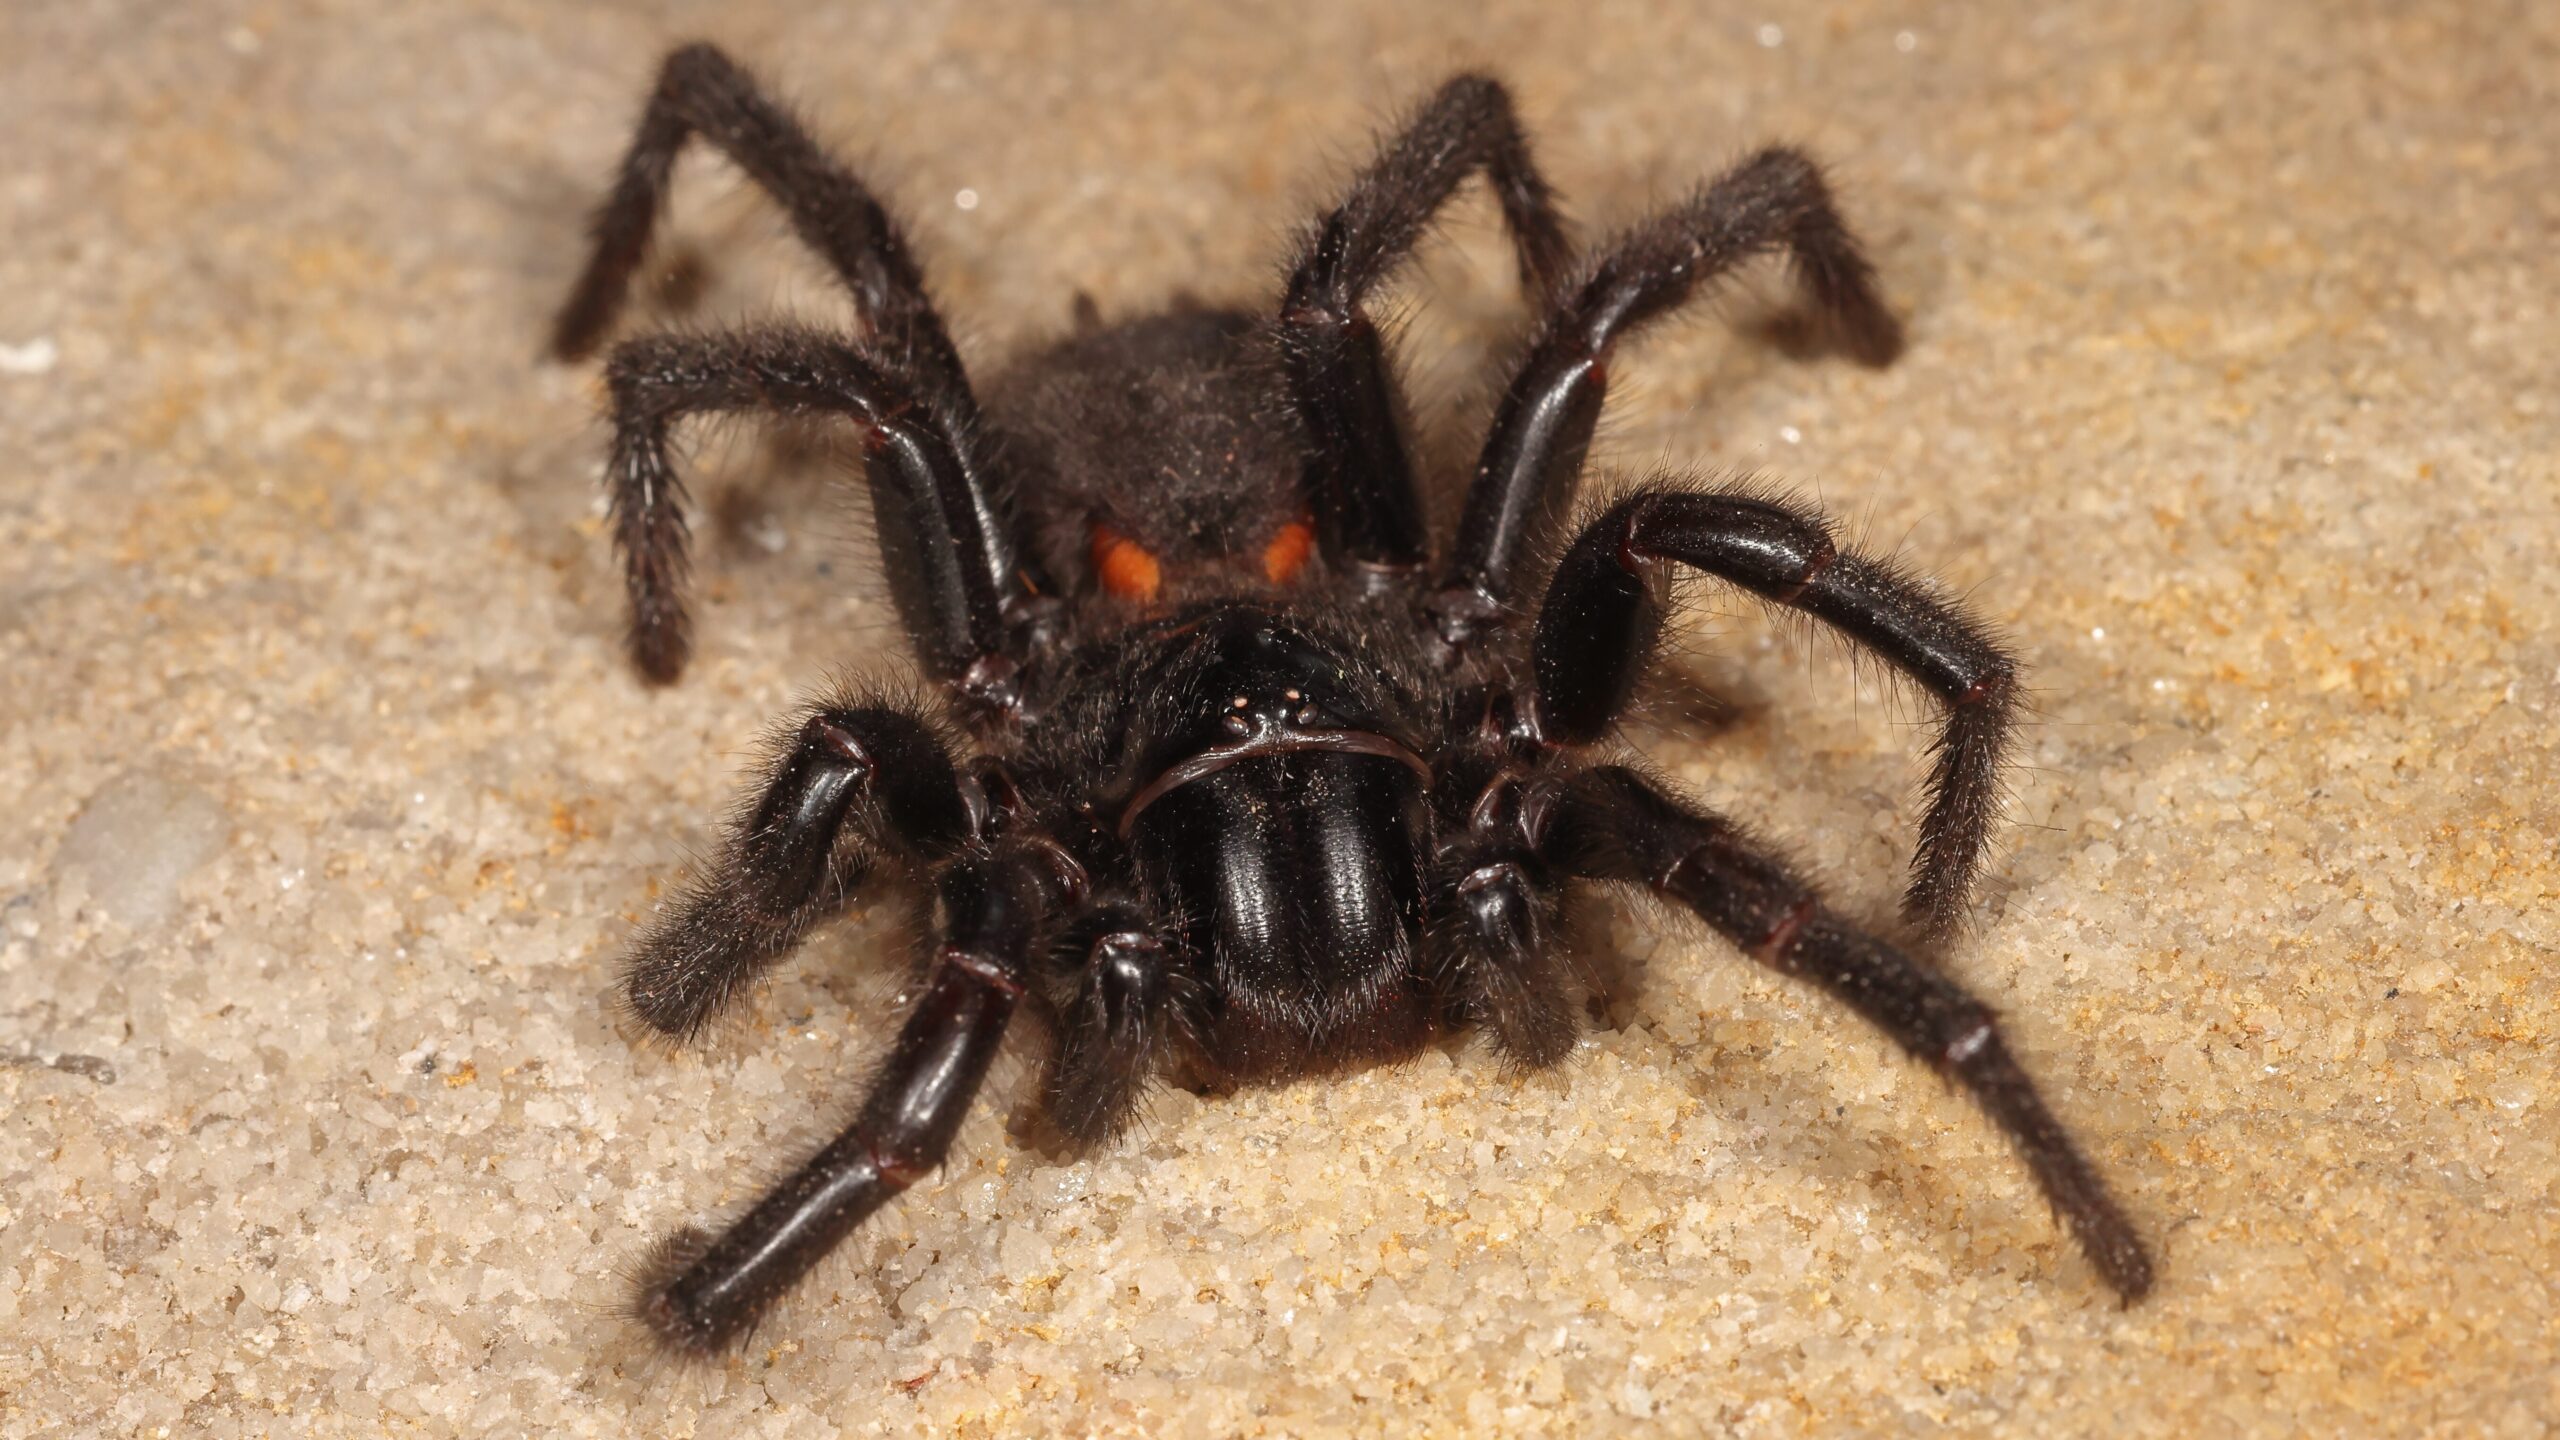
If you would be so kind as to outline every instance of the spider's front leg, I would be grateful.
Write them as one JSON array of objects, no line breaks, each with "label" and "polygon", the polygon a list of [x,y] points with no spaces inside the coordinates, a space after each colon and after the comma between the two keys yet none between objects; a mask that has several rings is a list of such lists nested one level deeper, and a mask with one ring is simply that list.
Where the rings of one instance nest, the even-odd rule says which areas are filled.
[{"label": "spider's front leg", "polygon": [[776,328],[715,337],[651,337],[617,346],[607,372],[615,433],[607,471],[616,543],[625,560],[633,656],[653,681],[672,681],[690,653],[690,624],[683,596],[688,544],[682,485],[668,453],[672,428],[699,413],[825,414],[850,418],[864,430],[867,476],[893,597],[925,671],[982,711],[1016,704],[1023,619],[1038,609],[1034,590],[998,499],[962,461],[962,440],[897,367],[853,344],[802,329]]},{"label": "spider's front leg", "polygon": [[2017,664],[1988,628],[1958,605],[1889,563],[1841,550],[1826,524],[1811,510],[1752,491],[1655,485],[1624,498],[1581,532],[1560,561],[1538,616],[1532,644],[1536,718],[1549,740],[1595,742],[1618,720],[1653,652],[1663,610],[1653,572],[1666,562],[1686,565],[1821,620],[1922,684],[1946,709],[1904,911],[1933,934],[1959,925],[1999,802],[2000,771],[2014,730]]},{"label": "spider's front leg", "polygon": [[1027,983],[1033,951],[1058,912],[1074,901],[1073,881],[1059,870],[1054,848],[1026,843],[964,857],[945,867],[937,883],[946,929],[926,985],[852,1125],[705,1247],[679,1240],[664,1275],[651,1278],[639,1300],[638,1313],[670,1346],[692,1353],[714,1353],[743,1339],[780,1296],[877,1209],[941,1163],[982,1082]]},{"label": "spider's front leg", "polygon": [[621,981],[627,1008],[651,1027],[680,1041],[693,1037],[767,967],[794,948],[810,927],[839,909],[882,849],[922,862],[938,860],[969,837],[973,825],[958,773],[944,747],[925,720],[898,706],[838,701],[813,705],[769,768],[760,797],[739,819],[711,866],[693,880],[635,945]]},{"label": "spider's front leg", "polygon": [[1583,772],[1564,784],[1545,846],[1572,874],[1643,885],[1693,911],[1758,961],[1782,973],[1811,981],[1865,1017],[1909,1053],[1964,1087],[1986,1114],[2008,1134],[2041,1189],[2106,1282],[2128,1302],[2142,1298],[2153,1284],[2152,1262],[2143,1243],[2101,1179],[2003,1042],[1990,1010],[1952,982],[1832,913],[1784,866],[1732,823],[1684,804],[1625,768],[1603,767]]},{"label": "spider's front leg", "polygon": [[1311,442],[1306,481],[1327,563],[1376,587],[1405,583],[1428,558],[1423,516],[1401,430],[1392,378],[1381,336],[1364,307],[1367,299],[1404,261],[1461,182],[1480,169],[1488,177],[1513,237],[1523,284],[1542,296],[1565,262],[1567,242],[1551,188],[1535,167],[1507,92],[1488,76],[1464,75],[1452,79],[1406,123],[1377,159],[1355,179],[1344,201],[1309,230],[1293,268],[1279,318],[1279,337],[1290,390]]}]

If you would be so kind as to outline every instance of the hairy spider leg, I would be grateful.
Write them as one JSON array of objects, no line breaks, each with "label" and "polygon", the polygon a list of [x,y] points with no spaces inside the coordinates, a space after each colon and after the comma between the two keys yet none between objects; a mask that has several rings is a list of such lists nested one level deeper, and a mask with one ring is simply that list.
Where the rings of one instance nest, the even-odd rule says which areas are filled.
[{"label": "hairy spider leg", "polygon": [[1383,342],[1363,302],[1404,261],[1463,180],[1481,170],[1491,184],[1513,239],[1523,285],[1542,299],[1567,259],[1568,246],[1553,191],[1536,168],[1506,89],[1488,76],[1460,75],[1447,83],[1403,125],[1375,161],[1354,180],[1341,204],[1307,231],[1288,282],[1279,318],[1279,338],[1290,391],[1310,439],[1305,480],[1327,562],[1371,590],[1410,582],[1428,561],[1427,538]]},{"label": "hairy spider leg", "polygon": [[[1037,597],[1047,589],[1011,530],[1009,505],[972,446],[980,413],[970,382],[897,223],[861,180],[825,153],[791,114],[763,94],[742,67],[712,45],[696,43],[670,53],[610,193],[592,220],[592,256],[555,321],[552,351],[563,360],[582,358],[600,342],[619,312],[665,204],[674,160],[688,138],[699,134],[782,204],[796,233],[830,265],[853,296],[870,339],[866,349],[902,377],[910,401],[922,404],[948,442],[958,491],[974,512],[973,530],[986,552],[981,561],[1007,624],[1036,631],[1044,621]],[[664,683],[679,674],[690,649],[681,586],[683,558],[681,528],[652,555],[665,562],[645,570],[633,561],[635,659],[650,679]]]},{"label": "hairy spider leg", "polygon": [[1527,785],[1535,762],[1510,751],[1495,732],[1440,756],[1432,797],[1439,836],[1434,911],[1446,917],[1440,930],[1456,967],[1466,1014],[1486,1027],[1505,1061],[1525,1071],[1548,1068],[1569,1056],[1582,1026],[1565,965],[1563,930],[1564,889],[1533,841],[1539,826],[1536,791]]},{"label": "hairy spider leg", "polygon": [[1126,1126],[1174,1035],[1175,998],[1187,962],[1172,928],[1133,902],[1092,905],[1061,949],[1080,975],[1072,996],[1060,1007],[1058,1034],[1045,1091],[1050,1120],[1071,1140],[1084,1145],[1106,1139]]},{"label": "hairy spider leg", "polygon": [[768,767],[758,799],[739,816],[713,862],[696,875],[634,945],[621,982],[627,1008],[651,1027],[677,1040],[689,1040],[769,966],[790,952],[813,926],[839,910],[884,850],[927,863],[948,854],[971,834],[971,817],[954,764],[930,726],[908,710],[885,705],[830,702],[812,705]]},{"label": "hairy spider leg", "polygon": [[1880,367],[1900,353],[1900,326],[1878,297],[1873,271],[1840,218],[1817,167],[1796,149],[1770,148],[1734,167],[1688,202],[1637,225],[1606,247],[1572,296],[1552,309],[1499,404],[1464,504],[1443,582],[1429,603],[1445,641],[1457,653],[1506,619],[1531,542],[1561,516],[1575,491],[1606,395],[1609,359],[1617,342],[1690,300],[1703,286],[1755,256],[1784,250],[1813,307],[1856,360]]},{"label": "hairy spider leg", "polygon": [[1601,766],[1571,777],[1562,796],[1549,844],[1567,870],[1584,877],[1643,885],[1693,911],[1760,963],[1787,975],[1811,981],[1870,1021],[1910,1054],[1963,1087],[2011,1140],[2040,1188],[2105,1281],[2129,1304],[2149,1292],[2154,1274],[2147,1249],[2101,1179],[2009,1052],[1987,1007],[1935,971],[1837,917],[1781,862],[1730,821],[1684,804],[1626,768]]},{"label": "hairy spider leg", "polygon": [[719,49],[697,42],[670,52],[610,192],[592,219],[592,255],[554,323],[553,351],[562,360],[580,359],[593,350],[616,318],[666,203],[673,163],[688,138],[699,134],[784,207],[795,232],[828,263],[851,292],[880,352],[894,358],[965,418],[975,413],[964,371],[897,223],[861,180],[823,151],[790,113],[760,92],[751,76]]},{"label": "hairy spider leg", "polygon": [[2014,731],[2016,662],[1985,626],[1931,587],[1889,563],[1842,550],[1819,514],[1761,492],[1654,485],[1633,493],[1591,522],[1567,548],[1539,610],[1531,649],[1536,717],[1548,738],[1577,744],[1599,740],[1622,713],[1652,655],[1663,611],[1651,574],[1665,561],[1686,565],[1822,621],[1909,675],[1947,708],[1905,899],[1905,913],[1932,933],[1944,934],[1959,924],[1999,802],[2000,770]]},{"label": "hairy spider leg", "polygon": [[1008,622],[1008,611],[1033,599],[1008,534],[990,526],[988,499],[959,461],[960,442],[931,408],[917,403],[912,378],[855,344],[803,329],[776,327],[712,337],[649,336],[617,346],[606,368],[615,432],[607,473],[617,545],[624,555],[631,612],[631,649],[651,680],[672,681],[689,651],[689,623],[683,596],[687,541],[682,485],[668,454],[669,431],[678,420],[704,412],[843,416],[863,426],[868,450],[867,478],[893,597],[924,670],[982,711],[1003,711],[1018,702],[1021,636]]},{"label": "hairy spider leg", "polygon": [[946,918],[945,936],[923,991],[853,1124],[696,1255],[685,1245],[668,1257],[670,1273],[646,1287],[638,1306],[641,1317],[673,1347],[699,1355],[719,1351],[743,1339],[777,1299],[875,1210],[941,1163],[982,1082],[1028,981],[1031,954],[1044,927],[1071,900],[1049,850],[1024,846],[965,857],[943,868],[937,888]]}]

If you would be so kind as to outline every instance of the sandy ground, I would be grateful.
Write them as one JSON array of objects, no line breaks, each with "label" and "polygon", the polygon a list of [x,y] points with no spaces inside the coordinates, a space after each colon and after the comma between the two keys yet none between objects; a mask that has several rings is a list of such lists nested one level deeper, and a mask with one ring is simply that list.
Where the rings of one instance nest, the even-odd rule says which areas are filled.
[{"label": "sandy ground", "polygon": [[[0,1431],[8,1435],[523,1434],[2549,1435],[2560,1412],[2560,1062],[2555,1064],[2560,542],[2560,8],[1834,4],[1314,7],[1252,20],[1112,5],[595,7],[60,3],[0,10],[0,948]],[[704,653],[682,686],[650,693],[617,654],[619,588],[599,522],[593,374],[537,363],[539,333],[662,48],[708,33],[773,75],[901,201],[974,361],[1062,332],[1078,289],[1125,316],[1172,295],[1266,296],[1283,236],[1389,112],[1462,63],[1508,75],[1587,234],[1772,136],[1830,156],[1914,343],[1890,372],[1789,361],[1711,317],[1636,346],[1603,459],[1783,475],[2013,629],[2040,705],[1980,923],[1945,963],[1989,999],[2160,1248],[2161,1289],[2130,1312],[2115,1306],[1974,1112],[1853,1020],[1659,915],[1617,923],[1629,984],[1564,1072],[1520,1083],[1476,1044],[1395,1071],[1212,1102],[1168,1094],[1128,1144],[1077,1160],[1015,1138],[1021,1083],[1000,1077],[952,1164],[869,1229],[732,1364],[681,1372],[650,1361],[612,1310],[650,1236],[730,1206],[844,1114],[892,1022],[882,921],[839,926],[704,1055],[661,1055],[618,1030],[605,1005],[622,942],[727,798],[758,727],[833,667],[889,664],[897,646],[824,467],[738,434],[702,445]],[[1686,644],[1734,712],[1720,734],[1637,736],[1684,783],[1782,834],[1856,915],[1889,913],[1912,826],[1926,711],[1710,594]],[[1457,455],[1518,302],[1480,198],[1412,282],[1404,364]],[[694,165],[675,232],[709,281],[694,323],[837,303],[734,178]]]}]

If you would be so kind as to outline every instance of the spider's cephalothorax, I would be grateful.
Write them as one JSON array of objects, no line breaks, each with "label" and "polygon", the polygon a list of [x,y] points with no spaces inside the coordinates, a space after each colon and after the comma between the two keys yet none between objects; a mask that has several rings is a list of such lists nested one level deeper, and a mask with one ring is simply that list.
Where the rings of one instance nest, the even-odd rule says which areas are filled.
[{"label": "spider's cephalothorax", "polygon": [[[2149,1289],[2150,1260],[2132,1228],[2004,1044],[1988,1009],[1930,966],[1845,922],[1745,830],[1592,750],[1611,734],[1653,652],[1665,578],[1693,569],[1824,622],[1922,685],[1946,710],[1906,906],[1917,925],[1944,933],[1961,917],[1990,821],[2016,694],[2015,662],[1979,621],[1892,565],[1842,549],[1818,515],[1760,489],[1673,480],[1644,486],[1562,535],[1620,342],[1755,255],[1787,256],[1822,335],[1864,364],[1889,362],[1900,334],[1814,166],[1794,150],[1766,149],[1577,262],[1500,84],[1461,76],[1423,105],[1300,243],[1281,299],[1259,314],[1186,308],[1081,334],[1020,363],[979,401],[896,227],[874,197],[713,48],[672,54],[595,230],[596,252],[557,324],[558,353],[584,355],[605,335],[642,257],[677,150],[700,134],[773,194],[854,295],[860,334],[784,329],[630,340],[612,351],[609,485],[639,668],[669,682],[688,658],[682,488],[667,451],[673,425],[703,411],[837,415],[859,432],[894,605],[957,733],[912,703],[845,696],[808,706],[721,852],[640,939],[625,980],[632,1010],[661,1032],[689,1037],[890,857],[934,892],[937,940],[915,1006],[854,1123],[717,1238],[678,1242],[644,1285],[639,1310],[671,1345],[700,1352],[731,1344],[848,1231],[942,1158],[1017,1007],[1027,1001],[1055,1022],[1045,1096],[1055,1126],[1079,1142],[1113,1134],[1155,1078],[1245,1084],[1410,1055],[1447,1028],[1478,1024],[1520,1066],[1552,1065],[1572,1048],[1580,1010],[1556,944],[1566,886],[1577,880],[1637,885],[1695,913],[1757,960],[1825,989],[1971,1094],[2003,1130],[2105,1281],[2129,1300]],[[1434,566],[1383,341],[1364,307],[1461,182],[1480,172],[1495,191],[1540,320],[1491,424],[1453,536]]]}]

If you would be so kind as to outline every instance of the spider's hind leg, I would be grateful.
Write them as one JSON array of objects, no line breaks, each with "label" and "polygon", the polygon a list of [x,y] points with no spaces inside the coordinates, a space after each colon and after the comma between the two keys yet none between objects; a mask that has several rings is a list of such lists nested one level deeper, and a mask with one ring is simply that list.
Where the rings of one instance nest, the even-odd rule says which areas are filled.
[{"label": "spider's hind leg", "polygon": [[1953,982],[1832,913],[1805,884],[1731,822],[1684,804],[1627,769],[1603,766],[1575,776],[1563,793],[1553,845],[1565,867],[1591,878],[1640,884],[1693,911],[1763,965],[1817,985],[1876,1025],[1906,1051],[1961,1086],[2009,1137],[2045,1195],[2107,1284],[2130,1303],[2149,1292],[2153,1279],[2151,1256],[2103,1181],[2008,1050],[1989,1009]]},{"label": "spider's hind leg", "polygon": [[654,1029],[679,1040],[692,1037],[773,962],[792,950],[812,926],[839,910],[884,848],[924,860],[944,854],[970,832],[969,814],[951,758],[924,719],[895,706],[838,703],[813,705],[771,766],[759,796],[740,816],[715,858],[645,932],[627,960],[621,987],[629,1010]]},{"label": "spider's hind leg", "polygon": [[663,339],[622,345],[609,368],[617,433],[609,480],[632,609],[630,647],[651,681],[671,682],[689,658],[690,628],[682,591],[688,553],[681,485],[664,456],[667,425],[701,410],[833,411],[870,422],[875,508],[884,500],[880,475],[891,475],[882,530],[902,613],[930,671],[996,711],[1013,707],[1017,641],[1046,627],[1043,585],[1019,550],[1000,479],[984,473],[973,444],[979,411],[967,376],[896,223],[861,181],[831,158],[724,53],[696,43],[670,53],[612,191],[593,221],[594,250],[555,324],[553,348],[561,358],[579,358],[600,343],[621,307],[666,199],[673,161],[689,136],[702,135],[782,203],[800,237],[830,263],[854,297],[867,333],[859,345],[830,342],[803,332],[775,332],[720,341]]},{"label": "spider's hind leg", "polygon": [[1819,169],[1798,150],[1775,146],[1745,160],[1683,205],[1664,211],[1618,237],[1586,268],[1580,285],[1552,308],[1499,404],[1464,505],[1444,578],[1428,603],[1448,646],[1460,651],[1504,621],[1534,542],[1567,510],[1605,402],[1614,351],[1620,342],[1681,307],[1711,283],[1758,254],[1787,253],[1810,303],[1811,317],[1862,363],[1882,366],[1901,350],[1901,328],[1876,291],[1874,272],[1836,209]]},{"label": "spider's hind leg", "polygon": [[683,592],[688,548],[683,487],[670,453],[673,429],[688,417],[708,413],[827,415],[853,420],[866,440],[866,473],[893,599],[924,669],[972,706],[999,711],[1011,703],[1024,642],[1023,619],[1037,610],[1035,583],[995,489],[968,465],[965,437],[935,406],[921,402],[918,380],[894,362],[852,342],[800,329],[773,327],[723,336],[654,336],[617,345],[607,368],[614,436],[606,474],[616,543],[624,558],[632,654],[646,676],[663,684],[679,674],[690,651],[690,623]]},{"label": "spider's hind leg", "polygon": [[1479,75],[1461,75],[1447,82],[1409,121],[1353,183],[1343,201],[1306,233],[1287,286],[1277,328],[1290,391],[1312,443],[1306,478],[1326,559],[1373,586],[1399,584],[1417,574],[1427,557],[1423,517],[1397,411],[1394,384],[1380,335],[1364,302],[1406,259],[1460,183],[1479,170],[1486,174],[1512,234],[1523,283],[1541,296],[1564,265],[1568,244],[1552,190],[1534,164],[1508,94],[1498,81]]},{"label": "spider's hind leg", "polygon": [[674,160],[688,138],[699,134],[784,206],[796,233],[830,264],[854,296],[879,348],[965,401],[967,389],[961,366],[897,224],[861,180],[826,154],[792,115],[761,92],[750,75],[719,49],[699,42],[671,51],[609,195],[593,219],[593,253],[554,324],[553,351],[565,360],[592,352],[617,316],[665,204]]}]

